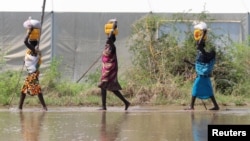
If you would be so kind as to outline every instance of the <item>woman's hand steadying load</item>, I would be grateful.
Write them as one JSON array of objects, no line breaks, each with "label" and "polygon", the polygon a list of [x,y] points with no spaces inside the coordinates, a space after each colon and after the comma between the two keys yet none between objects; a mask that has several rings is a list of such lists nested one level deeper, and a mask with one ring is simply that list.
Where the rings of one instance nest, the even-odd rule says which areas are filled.
[{"label": "woman's hand steadying load", "polygon": [[198,42],[197,43],[197,49],[199,50],[203,50],[205,47],[205,38],[207,31],[208,30],[204,29],[203,32],[202,36]]},{"label": "woman's hand steadying load", "polygon": [[117,21],[114,21],[113,28],[114,31],[117,27]]},{"label": "woman's hand steadying load", "polygon": [[200,40],[197,44],[197,49],[200,50],[204,49],[205,47],[205,41],[204,40]]},{"label": "woman's hand steadying load", "polygon": [[34,28],[32,27],[31,27],[28,32],[28,36],[31,34]]}]

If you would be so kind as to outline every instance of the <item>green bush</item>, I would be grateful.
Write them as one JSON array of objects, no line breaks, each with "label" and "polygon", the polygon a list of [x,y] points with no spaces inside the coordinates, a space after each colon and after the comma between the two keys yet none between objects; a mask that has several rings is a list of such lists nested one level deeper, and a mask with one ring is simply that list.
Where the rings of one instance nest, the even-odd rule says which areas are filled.
[{"label": "green bush", "polygon": [[[192,27],[192,20],[187,19],[183,20],[183,16],[175,15],[172,19],[168,19],[163,16],[149,14],[134,23],[131,29],[132,33],[129,39],[129,48],[133,55],[133,60],[134,70],[133,77],[128,77],[136,84],[143,84],[152,85],[159,83],[166,85],[169,85],[169,79],[171,76],[176,77],[183,76],[183,81],[178,81],[177,87],[184,85],[182,83],[186,81],[193,81],[195,72],[193,67],[184,63],[183,61],[184,57],[194,63],[196,56],[195,42],[193,38],[193,29],[189,28],[187,32],[185,32],[184,42],[180,44],[178,37],[180,36],[181,32],[176,25],[183,23],[190,27]],[[247,84],[250,77],[245,77],[246,73],[249,76],[249,63],[248,59],[249,50],[248,46],[242,45],[235,45],[229,38],[228,41],[223,41],[222,35],[215,35],[212,31],[208,31],[208,38],[206,46],[206,51],[215,48],[217,53],[216,64],[213,73],[213,77],[215,82],[214,87],[219,92],[226,95],[230,95],[240,88],[244,91],[242,85]],[[157,37],[157,30],[162,24],[167,24],[171,30],[165,36]],[[207,22],[212,20],[206,13],[202,13],[191,18],[194,19],[201,20]],[[221,40],[222,43],[226,43],[224,46],[216,47],[214,43],[217,40]]]}]

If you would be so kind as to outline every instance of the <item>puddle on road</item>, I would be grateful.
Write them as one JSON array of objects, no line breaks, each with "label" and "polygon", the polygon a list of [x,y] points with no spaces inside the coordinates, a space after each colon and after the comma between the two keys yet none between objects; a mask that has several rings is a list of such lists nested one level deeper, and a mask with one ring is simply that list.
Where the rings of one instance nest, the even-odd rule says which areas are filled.
[{"label": "puddle on road", "polygon": [[123,108],[111,107],[105,112],[99,111],[94,107],[86,107],[52,108],[47,112],[43,112],[36,108],[24,109],[23,112],[13,110],[0,109],[0,134],[1,140],[16,141],[78,141],[153,141],[151,140],[160,141],[207,141],[207,124],[250,124],[250,108],[227,108],[213,112],[202,109],[202,106],[193,112],[189,111],[184,111],[182,106],[177,108],[161,106],[145,107],[136,106],[130,108],[128,112],[124,112]]}]

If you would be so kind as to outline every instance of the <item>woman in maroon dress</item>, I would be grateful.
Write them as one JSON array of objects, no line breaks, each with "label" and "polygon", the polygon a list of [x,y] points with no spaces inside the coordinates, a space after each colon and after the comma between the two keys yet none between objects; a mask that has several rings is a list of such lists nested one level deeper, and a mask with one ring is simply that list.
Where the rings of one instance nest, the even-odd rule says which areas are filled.
[{"label": "woman in maroon dress", "polygon": [[111,31],[108,35],[107,42],[106,40],[105,48],[102,55],[102,70],[101,81],[98,87],[101,88],[102,102],[102,108],[99,110],[107,110],[106,105],[106,98],[107,90],[111,91],[112,92],[119,98],[124,102],[125,106],[125,110],[127,110],[130,104],[123,96],[119,90],[121,90],[122,89],[119,83],[117,78],[118,70],[118,65],[116,51],[116,47],[114,43],[116,40],[116,36],[115,31],[117,28],[117,21],[115,20],[111,22],[113,22],[113,27]]}]

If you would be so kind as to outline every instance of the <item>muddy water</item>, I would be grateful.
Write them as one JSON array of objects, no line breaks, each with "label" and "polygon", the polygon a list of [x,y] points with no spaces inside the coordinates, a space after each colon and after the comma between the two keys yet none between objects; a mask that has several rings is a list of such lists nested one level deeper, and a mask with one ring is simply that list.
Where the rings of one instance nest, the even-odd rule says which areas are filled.
[{"label": "muddy water", "polygon": [[167,106],[155,107],[144,107],[137,106],[129,108],[128,112],[124,112],[123,107],[109,107],[108,111],[104,112],[99,111],[94,107],[91,108],[87,107],[55,108],[50,108],[48,112],[43,112],[36,108],[25,109],[21,112],[14,109],[0,109],[0,141],[207,141],[207,124],[250,124],[250,108],[223,108],[219,111],[213,112],[200,108],[198,108],[193,112],[181,110],[184,108],[182,107],[171,107]]}]

